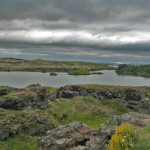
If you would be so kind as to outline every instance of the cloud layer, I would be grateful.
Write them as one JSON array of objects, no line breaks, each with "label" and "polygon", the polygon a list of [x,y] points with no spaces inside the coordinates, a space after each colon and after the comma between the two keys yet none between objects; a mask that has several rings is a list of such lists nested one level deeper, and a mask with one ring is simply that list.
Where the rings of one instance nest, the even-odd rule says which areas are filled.
[{"label": "cloud layer", "polygon": [[[29,45],[34,48],[38,45],[45,48],[48,53],[48,46],[49,48],[49,53],[57,53],[60,51],[65,54],[80,54],[82,53],[83,56],[89,56],[100,55],[104,57],[108,57],[111,53],[113,58],[118,58],[124,56],[124,58],[129,58],[128,54],[138,58],[145,57],[146,60],[147,55],[150,55],[150,26],[149,28],[150,20],[150,0],[78,0],[10,0],[4,1],[0,1],[0,47],[2,50],[11,48],[8,43],[15,43],[14,45],[22,45],[22,48],[28,47],[26,50],[27,53],[32,50],[29,50]],[[65,49],[68,49],[66,53],[65,53]],[[20,47],[20,53],[21,51],[21,46]],[[1,50],[0,54],[2,54]]]}]

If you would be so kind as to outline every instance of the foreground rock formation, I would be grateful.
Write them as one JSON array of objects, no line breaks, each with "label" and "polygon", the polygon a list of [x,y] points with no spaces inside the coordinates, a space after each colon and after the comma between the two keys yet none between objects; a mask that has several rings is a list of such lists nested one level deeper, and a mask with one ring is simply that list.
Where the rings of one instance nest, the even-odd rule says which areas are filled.
[{"label": "foreground rock formation", "polygon": [[57,90],[57,97],[60,98],[71,98],[77,96],[91,96],[97,99],[103,100],[106,99],[119,99],[122,103],[123,105],[136,111],[140,113],[145,113],[150,114],[150,98],[149,93],[148,95],[150,89],[147,87],[143,88],[125,87],[109,87],[109,86],[90,88],[86,88],[83,86],[73,85],[70,85],[62,87],[61,88]]},{"label": "foreground rock formation", "polygon": [[[6,88],[2,90],[0,90],[0,96],[1,94],[0,101],[0,108],[2,108],[0,115],[0,140],[3,140],[21,133],[26,133],[30,135],[43,135],[45,134],[47,130],[54,128],[54,124],[49,121],[50,117],[51,116],[46,116],[35,111],[33,110],[38,109],[42,111],[44,111],[51,107],[50,106],[48,102],[48,98],[50,94],[51,93],[46,93],[46,89],[43,87],[37,84],[38,85],[31,85],[24,89]],[[15,112],[17,113],[15,115],[10,113],[12,112],[10,111]]]},{"label": "foreground rock formation", "polygon": [[104,126],[103,126],[98,130],[94,130],[89,127],[86,125],[79,122],[74,122],[67,125],[59,126],[59,127],[49,131],[47,131],[46,136],[40,137],[37,141],[37,149],[40,150],[105,150],[105,145],[107,144],[111,137],[115,132],[115,130],[117,126],[122,124],[123,123],[129,123],[136,126],[150,126],[150,115],[135,113],[130,113],[120,116],[111,116]]},{"label": "foreground rock formation", "polygon": [[[18,134],[25,133],[29,135],[36,136],[41,136],[45,135],[48,130],[51,132],[48,132],[46,137],[43,137],[38,140],[38,149],[47,149],[47,147],[57,145],[64,147],[69,140],[70,148],[75,149],[88,149],[92,148],[96,149],[97,147],[102,149],[115,131],[115,127],[121,124],[127,122],[139,126],[145,126],[149,125],[149,115],[144,114],[138,114],[141,113],[145,113],[150,114],[150,97],[149,95],[150,91],[149,87],[138,88],[130,87],[111,87],[107,86],[91,87],[77,86],[79,85],[66,86],[53,90],[49,90],[49,87],[44,87],[38,84],[33,84],[23,89],[19,89],[8,87],[1,87],[0,90],[0,140],[4,140],[8,138],[8,137],[12,137]],[[75,123],[53,129],[62,123],[69,115],[69,113],[63,113],[53,111],[52,104],[68,99],[64,101],[74,100],[75,102],[78,98],[83,99],[84,103],[87,103],[84,100],[84,96],[88,96],[93,97],[92,99],[94,102],[96,98],[98,102],[101,101],[106,100],[110,101],[114,99],[117,99],[121,106],[130,107],[128,108],[140,113],[134,113],[125,114],[121,116],[111,116],[104,126],[99,130],[94,130],[81,123]],[[96,110],[96,108],[94,105],[94,113],[108,117],[101,109]],[[86,106],[82,108],[79,103],[75,108],[75,109],[79,108],[85,110]],[[53,135],[54,133],[54,139],[49,138]],[[67,107],[67,101],[64,105],[64,107]],[[63,136],[58,137],[59,133]],[[77,96],[77,99],[71,99]],[[49,145],[49,139],[52,142]],[[68,131],[63,134],[64,130]],[[78,134],[77,130],[81,131]],[[68,136],[64,137],[66,133]],[[89,107],[91,104],[89,101]],[[95,142],[98,141],[98,144]],[[77,137],[75,136],[77,133]],[[54,142],[58,141],[58,143]]]}]

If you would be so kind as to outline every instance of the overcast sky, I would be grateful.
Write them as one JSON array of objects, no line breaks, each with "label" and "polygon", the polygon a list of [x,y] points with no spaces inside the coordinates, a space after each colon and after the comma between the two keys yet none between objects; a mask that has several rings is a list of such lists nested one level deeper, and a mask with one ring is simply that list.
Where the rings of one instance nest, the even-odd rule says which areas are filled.
[{"label": "overcast sky", "polygon": [[103,62],[134,63],[150,63],[150,57],[150,1],[148,0],[0,0],[0,57],[14,57],[34,59],[35,58],[41,58],[57,60],[77,60]]}]

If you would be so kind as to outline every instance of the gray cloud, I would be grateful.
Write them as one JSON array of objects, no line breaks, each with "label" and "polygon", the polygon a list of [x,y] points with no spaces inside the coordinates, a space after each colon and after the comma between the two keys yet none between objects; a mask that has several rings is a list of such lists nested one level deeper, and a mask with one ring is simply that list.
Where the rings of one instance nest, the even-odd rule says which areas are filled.
[{"label": "gray cloud", "polygon": [[[36,45],[52,46],[59,50],[60,46],[63,52],[64,51],[63,47],[74,47],[74,54],[79,51],[78,49],[79,47],[81,52],[83,48],[87,50],[81,55],[85,55],[86,51],[88,56],[93,54],[88,52],[88,48],[92,49],[94,55],[98,51],[113,52],[112,57],[121,57],[121,55],[115,55],[115,53],[119,54],[119,50],[122,54],[129,53],[127,52],[133,53],[137,52],[138,57],[139,56],[144,53],[150,52],[150,26],[149,28],[150,20],[150,0],[81,0],[4,0],[0,0],[0,48],[9,47],[9,43],[14,43],[25,47],[25,44],[32,47],[36,47]],[[108,55],[102,54],[102,56],[107,57]],[[67,50],[66,55],[70,53]]]}]

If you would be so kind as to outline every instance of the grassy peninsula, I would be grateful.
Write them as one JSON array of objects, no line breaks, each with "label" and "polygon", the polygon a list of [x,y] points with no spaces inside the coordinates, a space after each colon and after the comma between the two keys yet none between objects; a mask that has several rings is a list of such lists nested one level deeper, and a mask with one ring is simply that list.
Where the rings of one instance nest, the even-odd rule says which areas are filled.
[{"label": "grassy peninsula", "polygon": [[0,58],[0,71],[24,71],[41,72],[67,72],[70,74],[75,74],[73,75],[80,74],[78,75],[86,74],[90,74],[90,71],[101,70],[108,70],[113,68],[109,66],[109,65],[93,63],[89,62],[83,62],[73,61],[69,62],[61,61],[51,61],[39,59],[35,60],[29,60],[10,58]]}]

